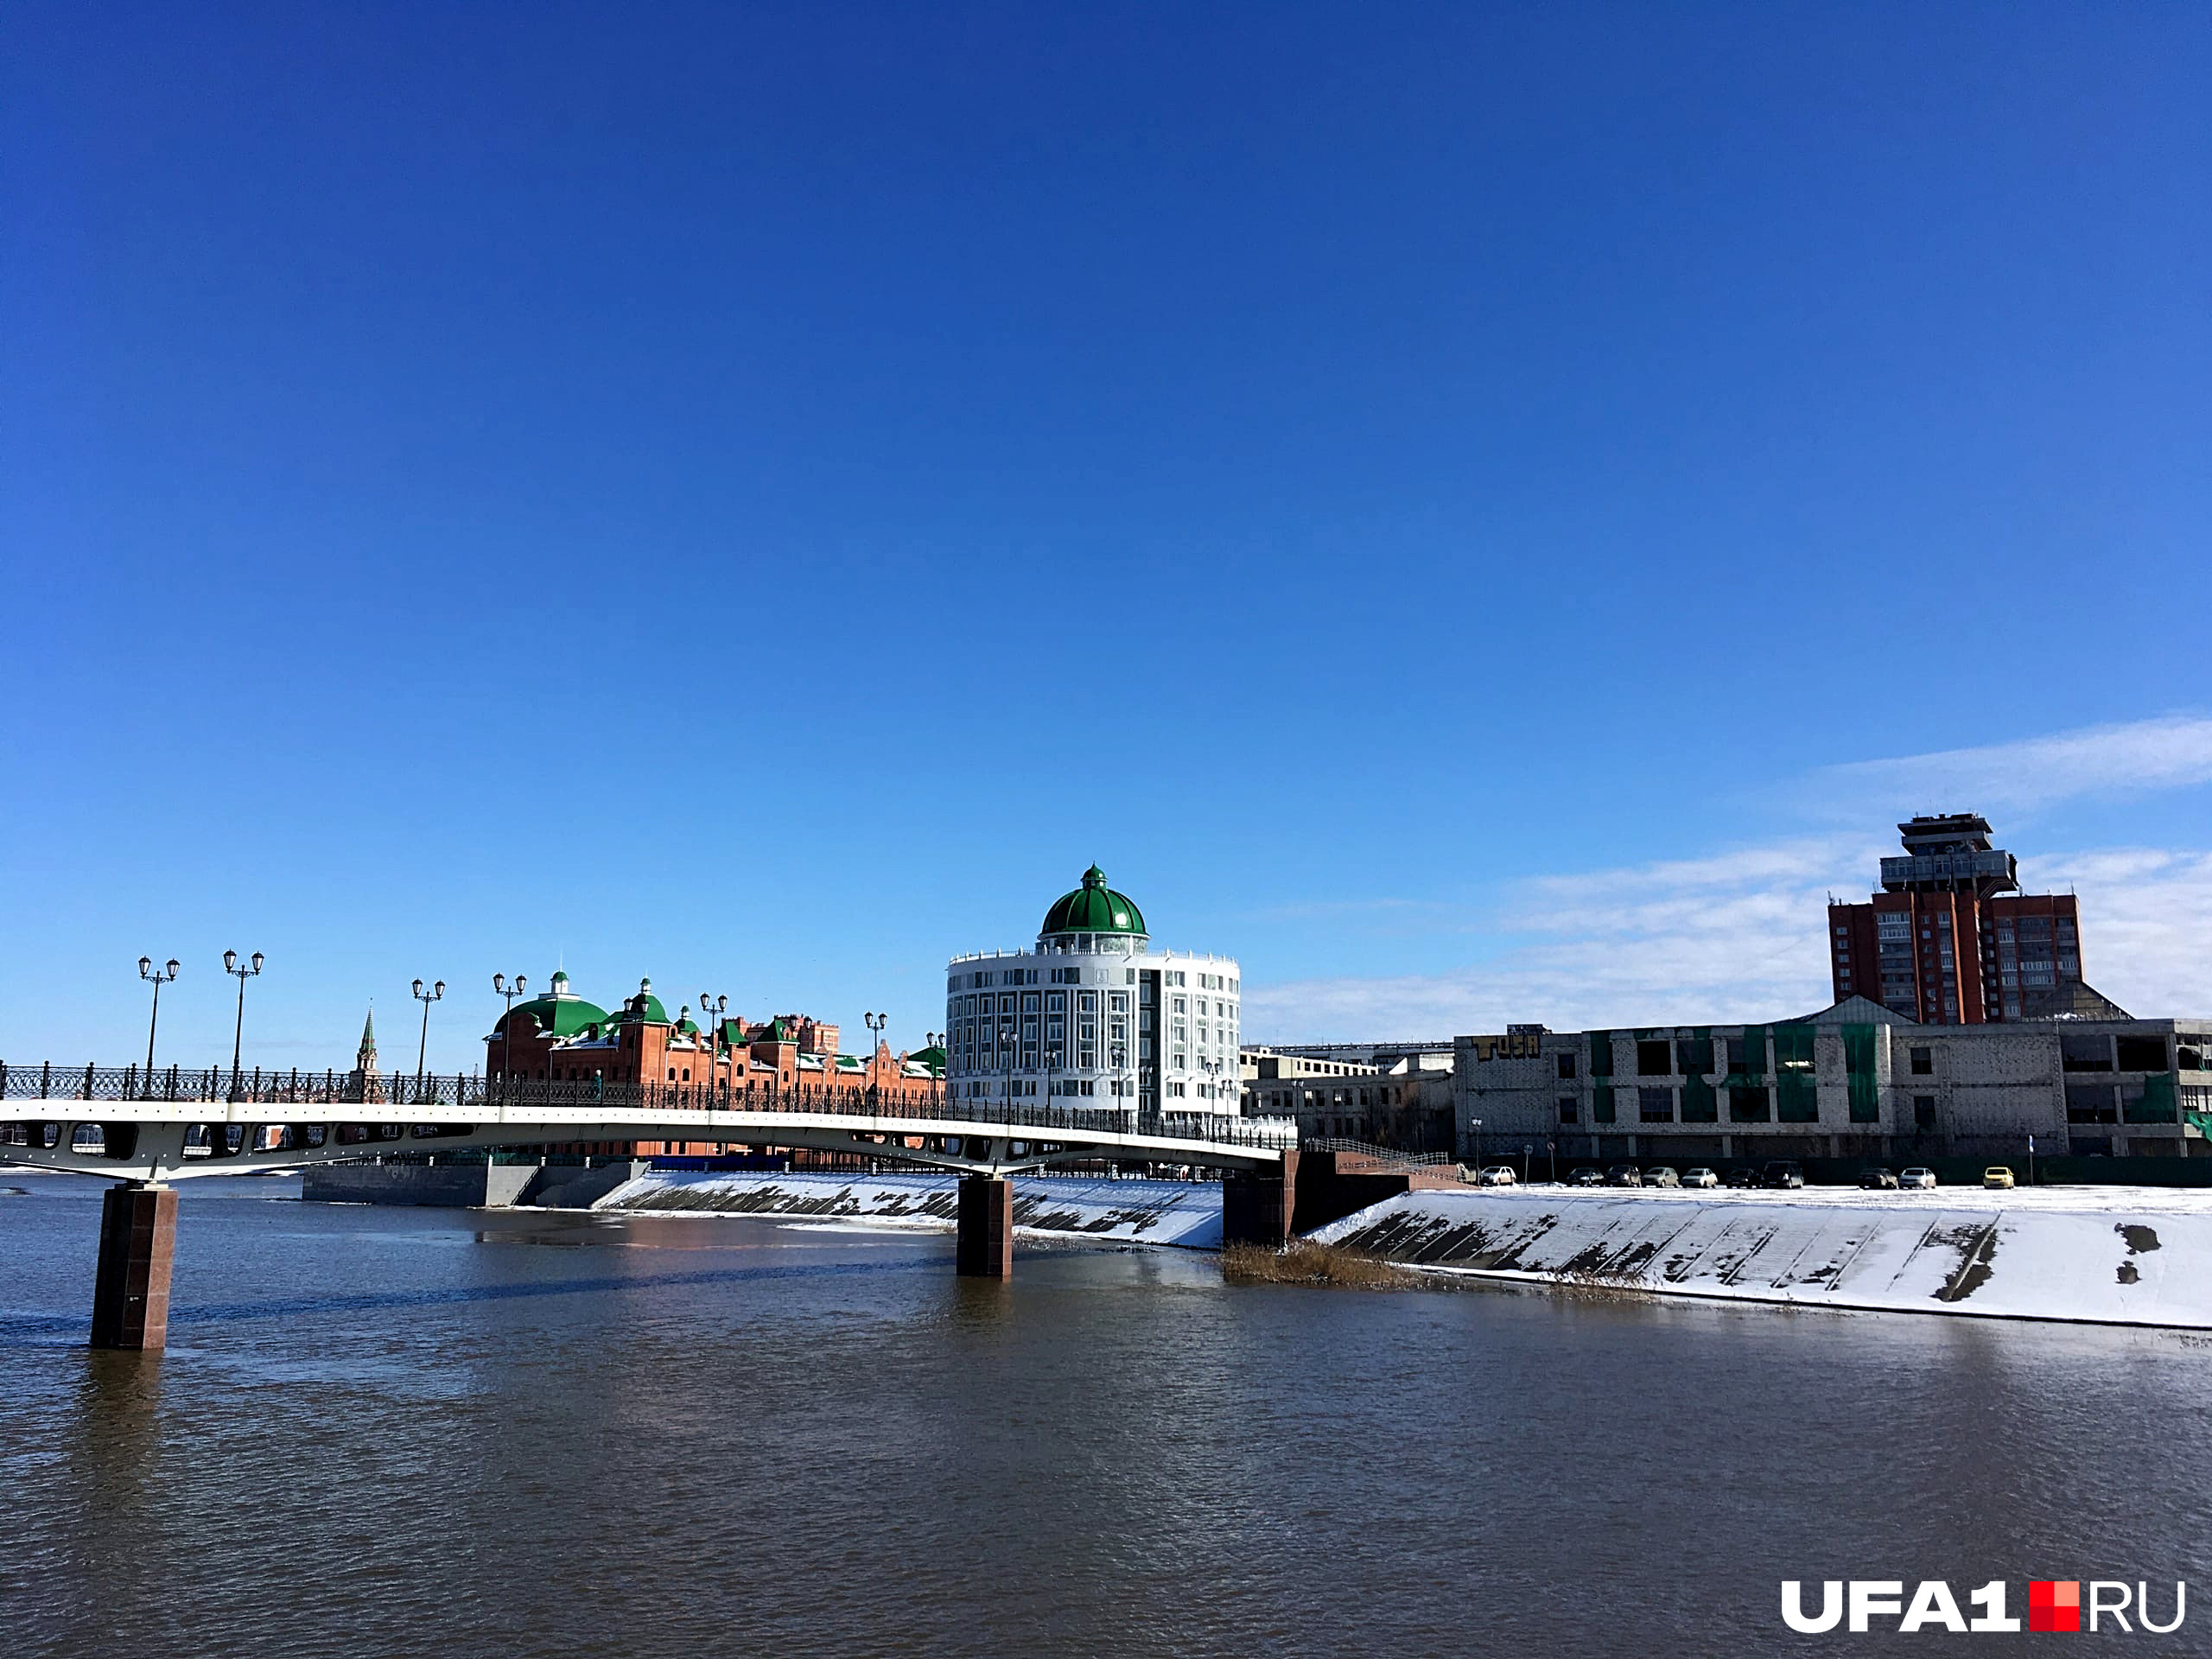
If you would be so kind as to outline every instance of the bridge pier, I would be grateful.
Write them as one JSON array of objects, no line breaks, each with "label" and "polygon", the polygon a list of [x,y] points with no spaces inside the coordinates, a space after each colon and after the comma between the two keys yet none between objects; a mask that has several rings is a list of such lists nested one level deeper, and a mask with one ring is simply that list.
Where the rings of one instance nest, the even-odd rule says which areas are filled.
[{"label": "bridge pier", "polygon": [[1013,1263],[1013,1197],[1010,1179],[994,1176],[965,1176],[959,1180],[956,1266],[958,1275],[1010,1279]]},{"label": "bridge pier", "polygon": [[165,1344],[178,1196],[173,1186],[126,1181],[109,1187],[104,1196],[91,1339],[94,1348],[159,1351]]},{"label": "bridge pier", "polygon": [[1245,1243],[1278,1250],[1294,1236],[1299,1153],[1286,1149],[1277,1167],[1225,1174],[1223,1182],[1223,1243]]}]

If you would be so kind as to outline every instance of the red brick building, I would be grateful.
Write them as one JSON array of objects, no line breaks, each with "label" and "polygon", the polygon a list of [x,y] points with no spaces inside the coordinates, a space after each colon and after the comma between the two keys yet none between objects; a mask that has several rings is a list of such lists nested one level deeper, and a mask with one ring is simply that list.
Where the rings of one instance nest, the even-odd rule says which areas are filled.
[{"label": "red brick building", "polygon": [[[902,1105],[930,1104],[943,1097],[943,1050],[893,1053],[883,1041],[866,1060],[836,1052],[840,1027],[800,1014],[779,1015],[758,1025],[731,1018],[703,1029],[685,1007],[671,1020],[648,981],[610,1013],[572,993],[565,972],[556,972],[549,993],[511,1007],[486,1038],[486,1077],[629,1085],[656,1084],[681,1091],[709,1088],[734,1105],[748,1096],[762,1099],[872,1091],[877,1101]],[[707,1155],[727,1150],[721,1144],[641,1142],[592,1150],[640,1155]]]},{"label": "red brick building", "polygon": [[2014,855],[1993,847],[1987,821],[1970,814],[1916,817],[1898,826],[1905,854],[1881,861],[1882,891],[1864,905],[1830,904],[1828,913],[1833,990],[1837,1001],[1859,995],[1923,1024],[1973,1024],[2037,1019],[2110,1007],[2084,983],[2077,900],[2072,894],[2019,895]]}]

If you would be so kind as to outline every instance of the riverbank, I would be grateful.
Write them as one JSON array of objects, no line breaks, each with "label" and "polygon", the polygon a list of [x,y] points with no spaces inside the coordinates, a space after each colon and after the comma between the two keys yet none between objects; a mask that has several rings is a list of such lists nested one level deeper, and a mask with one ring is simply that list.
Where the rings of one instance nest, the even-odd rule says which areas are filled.
[{"label": "riverbank", "polygon": [[[812,1217],[949,1230],[957,1217],[957,1177],[920,1173],[852,1175],[813,1172],[654,1172],[630,1179],[591,1205],[596,1211]],[[1221,1189],[1218,1184],[1122,1179],[1047,1175],[1014,1178],[1014,1218],[1016,1232],[1146,1243],[1214,1250],[1221,1243]]]},{"label": "riverbank", "polygon": [[1971,1316],[2212,1329],[2212,1195],[2152,1189],[2108,1188],[1992,1192],[1967,1188],[1906,1193],[1808,1190],[1783,1194],[1715,1192],[1586,1193],[1547,1190],[1416,1192],[1387,1200],[1314,1231],[1312,1238],[1423,1271],[1529,1283],[1593,1282],[1657,1295]]}]

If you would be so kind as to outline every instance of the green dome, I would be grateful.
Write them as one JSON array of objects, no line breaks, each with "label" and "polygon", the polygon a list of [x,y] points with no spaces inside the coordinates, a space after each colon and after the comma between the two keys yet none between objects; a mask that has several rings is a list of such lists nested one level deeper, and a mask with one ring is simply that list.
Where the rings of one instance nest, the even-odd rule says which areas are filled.
[{"label": "green dome", "polygon": [[1058,899],[1048,911],[1040,932],[1046,935],[1065,933],[1120,933],[1143,936],[1147,932],[1141,911],[1127,896],[1106,887],[1104,874],[1095,863],[1084,874],[1081,887]]},{"label": "green dome", "polygon": [[607,1017],[604,1010],[581,998],[566,993],[566,976],[556,976],[555,982],[561,990],[517,1005],[502,1021],[502,1029],[510,1028],[508,1022],[523,1014],[532,1015],[540,1031],[561,1039],[575,1035],[592,1025],[604,1023]]}]

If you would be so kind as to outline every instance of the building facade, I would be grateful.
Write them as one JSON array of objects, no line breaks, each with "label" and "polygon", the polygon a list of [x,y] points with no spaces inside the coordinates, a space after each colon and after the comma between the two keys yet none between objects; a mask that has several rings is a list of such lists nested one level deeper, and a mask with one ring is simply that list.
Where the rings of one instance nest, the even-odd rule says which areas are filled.
[{"label": "building facade", "polygon": [[[1453,1147],[1454,1095],[1450,1051],[1435,1054],[1433,1045],[1418,1045],[1413,1053],[1395,1052],[1396,1046],[1384,1046],[1372,1063],[1261,1047],[1243,1051],[1245,1116],[1295,1119],[1301,1143],[1340,1140],[1399,1151],[1450,1153]],[[1353,1046],[1328,1046],[1332,1053]]]},{"label": "building facade", "polygon": [[[800,1014],[778,1015],[758,1024],[728,1018],[702,1027],[686,1006],[671,1020],[647,980],[611,1013],[573,993],[566,972],[556,971],[547,993],[510,1007],[486,1039],[486,1068],[488,1077],[635,1086],[657,1084],[681,1099],[694,1090],[730,1100],[801,1096],[811,1091],[870,1091],[885,1101],[920,1106],[943,1097],[942,1052],[935,1048],[896,1054],[881,1040],[866,1059],[836,1052],[840,1027]],[[641,1155],[706,1155],[724,1150],[720,1145],[644,1142],[590,1148],[594,1152]]]},{"label": "building facade", "polygon": [[1855,996],[1816,1014],[1784,1023],[1547,1033],[1528,1044],[1463,1037],[1456,1071],[1456,1119],[1463,1159],[1527,1145],[1575,1160],[1648,1160],[1678,1165],[1815,1157],[1895,1160],[1932,1157],[2019,1158],[2031,1134],[2044,1154],[2200,1156],[2212,1150],[2188,1115],[2212,1113],[2212,1021],[2070,1019],[1978,1025],[1916,1024]]},{"label": "building facade", "polygon": [[953,1103],[1025,1101],[1132,1108],[1147,1118],[1182,1113],[1238,1114],[1239,967],[1228,957],[1156,949],[1135,902],[1109,887],[1095,864],[1077,887],[1051,906],[1032,950],[956,957],[948,964],[945,1037],[947,1086]]},{"label": "building facade", "polygon": [[1831,904],[1827,913],[1834,998],[1863,996],[1917,1024],[1979,1024],[2044,1019],[2064,1014],[2126,1017],[2084,983],[2078,905],[2073,894],[2019,895],[2014,855],[1992,846],[1988,822],[1974,814],[1916,817],[1899,825],[1904,852],[1881,861],[1882,891],[1865,904]]}]

